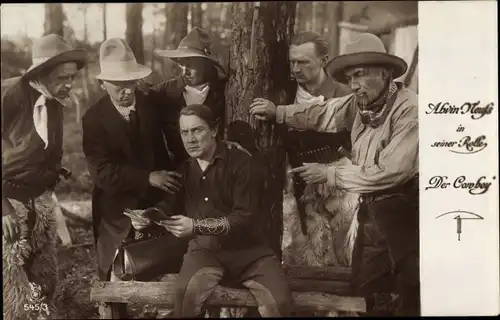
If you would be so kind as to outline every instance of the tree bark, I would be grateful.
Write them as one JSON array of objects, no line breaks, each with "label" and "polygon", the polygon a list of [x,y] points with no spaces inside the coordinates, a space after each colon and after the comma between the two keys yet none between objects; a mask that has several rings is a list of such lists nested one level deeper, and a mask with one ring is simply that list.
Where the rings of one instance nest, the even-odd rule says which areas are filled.
[{"label": "tree bark", "polygon": [[62,3],[45,3],[45,14],[44,31],[44,35],[51,34],[56,34],[62,37],[64,36],[63,19],[64,16],[63,13]]},{"label": "tree bark", "polygon": [[[289,40],[293,32],[296,2],[272,2],[261,2],[254,21],[254,7],[252,3],[239,2],[232,3],[232,36],[230,50],[230,66],[228,83],[226,87],[226,122],[228,130],[227,139],[236,140],[229,134],[231,126],[238,122],[246,128],[247,141],[253,141],[254,145],[245,147],[255,150],[254,157],[257,161],[262,160],[258,167],[263,180],[260,190],[259,199],[259,213],[266,217],[270,244],[281,259],[281,244],[283,231],[282,210],[284,180],[285,174],[285,154],[282,136],[285,128],[271,123],[256,121],[249,118],[249,107],[254,98],[261,97],[266,98],[277,104],[283,104],[292,93],[290,89],[288,53]],[[245,135],[244,130],[234,133],[240,136]]]},{"label": "tree bark", "polygon": [[202,10],[201,3],[192,3],[190,4],[191,16],[191,28],[197,27],[202,28],[203,18],[203,14]]},{"label": "tree bark", "polygon": [[126,3],[126,40],[130,46],[135,56],[138,63],[144,64],[144,48],[142,32],[143,22],[142,12],[143,10],[143,3]]}]

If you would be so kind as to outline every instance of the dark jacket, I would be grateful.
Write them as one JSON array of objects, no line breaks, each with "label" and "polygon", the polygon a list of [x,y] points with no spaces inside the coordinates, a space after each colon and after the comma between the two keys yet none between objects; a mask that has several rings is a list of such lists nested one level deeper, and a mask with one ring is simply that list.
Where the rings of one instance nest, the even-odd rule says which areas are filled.
[{"label": "dark jacket", "polygon": [[1,120],[2,152],[2,190],[4,196],[21,200],[38,196],[48,189],[54,187],[58,179],[61,166],[62,154],[63,126],[63,107],[55,100],[46,101],[48,122],[48,146],[45,150],[45,144],[36,131],[33,122],[33,112],[34,104],[41,94],[30,86],[21,76],[2,81]]},{"label": "dark jacket", "polygon": [[[187,105],[183,95],[185,84],[181,76],[178,76],[161,83],[157,85],[153,86],[153,90],[164,95],[166,103],[165,103],[172,112],[181,112],[179,111]],[[211,109],[214,115],[219,121],[219,136],[223,136],[223,126],[225,114],[225,84],[224,80],[218,79],[210,82],[210,89],[206,99],[203,104]],[[184,160],[188,158],[187,155]]]},{"label": "dark jacket", "polygon": [[[107,95],[101,99],[84,114],[83,121],[83,149],[94,186],[92,198],[92,203],[94,234],[97,248],[99,275],[101,279],[105,279],[109,270],[115,251],[130,232],[131,224],[130,218],[122,214],[125,208],[134,209],[146,208],[155,203],[164,196],[162,191],[149,185],[149,172],[160,170],[171,170],[175,169],[175,164],[169,155],[162,134],[163,120],[172,118],[163,106],[161,97],[152,93],[147,96],[138,91],[136,95],[136,112],[139,119],[139,130],[134,133],[129,124],[116,109]],[[171,132],[166,131],[165,136],[168,145],[176,142],[179,131]]]}]

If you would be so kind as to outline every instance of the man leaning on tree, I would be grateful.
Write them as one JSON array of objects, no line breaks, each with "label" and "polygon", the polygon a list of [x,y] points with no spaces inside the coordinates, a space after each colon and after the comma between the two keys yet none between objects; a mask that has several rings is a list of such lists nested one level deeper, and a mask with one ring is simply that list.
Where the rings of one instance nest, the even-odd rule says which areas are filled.
[{"label": "man leaning on tree", "polygon": [[361,197],[358,218],[359,225],[352,261],[353,284],[357,293],[367,298],[369,313],[381,315],[409,315],[416,316],[420,313],[419,254],[418,121],[417,94],[392,80],[405,74],[408,66],[403,59],[387,53],[381,40],[376,35],[364,33],[357,36],[346,47],[346,53],[331,60],[326,67],[331,76],[342,81],[347,81],[354,93],[345,97],[331,99],[321,103],[316,102],[283,106],[277,106],[265,99],[255,99],[249,112],[260,119],[272,119],[298,129],[309,129],[326,132],[336,132],[346,128],[346,113],[352,103],[357,107],[357,113],[351,130],[352,152],[352,164],[335,166],[313,163],[306,163],[290,172],[298,174],[309,184],[326,183],[333,188],[360,193]]}]

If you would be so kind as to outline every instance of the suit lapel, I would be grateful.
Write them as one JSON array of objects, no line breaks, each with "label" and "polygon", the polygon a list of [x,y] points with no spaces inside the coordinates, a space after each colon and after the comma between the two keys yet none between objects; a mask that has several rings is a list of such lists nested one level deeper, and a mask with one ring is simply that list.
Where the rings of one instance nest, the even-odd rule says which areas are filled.
[{"label": "suit lapel", "polygon": [[125,153],[128,157],[132,157],[132,151],[130,142],[129,137],[129,130],[127,121],[121,116],[112,103],[109,97],[107,97],[103,103],[102,108],[102,113],[103,115],[101,119],[104,127],[108,132],[114,141],[115,141],[121,146]]}]

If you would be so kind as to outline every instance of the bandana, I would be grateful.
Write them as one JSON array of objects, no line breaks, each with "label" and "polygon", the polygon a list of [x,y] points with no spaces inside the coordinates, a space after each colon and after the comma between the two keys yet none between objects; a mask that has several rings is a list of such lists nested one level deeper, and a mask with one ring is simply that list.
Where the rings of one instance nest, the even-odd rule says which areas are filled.
[{"label": "bandana", "polygon": [[47,100],[51,100],[54,99],[59,102],[60,105],[64,107],[69,107],[72,102],[77,104],[79,102],[77,98],[71,90],[69,93],[69,98],[64,100],[54,97],[40,81],[34,80],[29,82],[29,85],[42,94],[40,96],[36,101],[34,105],[33,112],[33,120],[36,132],[40,137],[43,141],[45,145],[44,149],[47,149],[49,143],[48,140],[48,127],[47,108],[46,104]]},{"label": "bandana", "polygon": [[112,102],[115,107],[120,114],[128,121],[129,121],[129,118],[130,112],[135,111],[136,111],[135,106],[135,99],[132,104],[126,107],[118,105],[113,100]]},{"label": "bandana", "polygon": [[208,83],[206,83],[201,85],[195,86],[191,86],[187,85],[183,88],[185,89],[183,93],[184,98],[186,102],[186,106],[188,106],[194,104],[203,104],[206,99],[210,89],[210,87]]},{"label": "bandana", "polygon": [[356,96],[354,96],[354,102],[356,105],[361,116],[361,120],[363,124],[375,127],[379,125],[379,120],[383,118],[389,109],[384,107],[389,100],[391,99],[398,89],[397,85],[393,82],[390,82],[388,87],[382,95],[369,105],[362,105],[356,100]]}]

